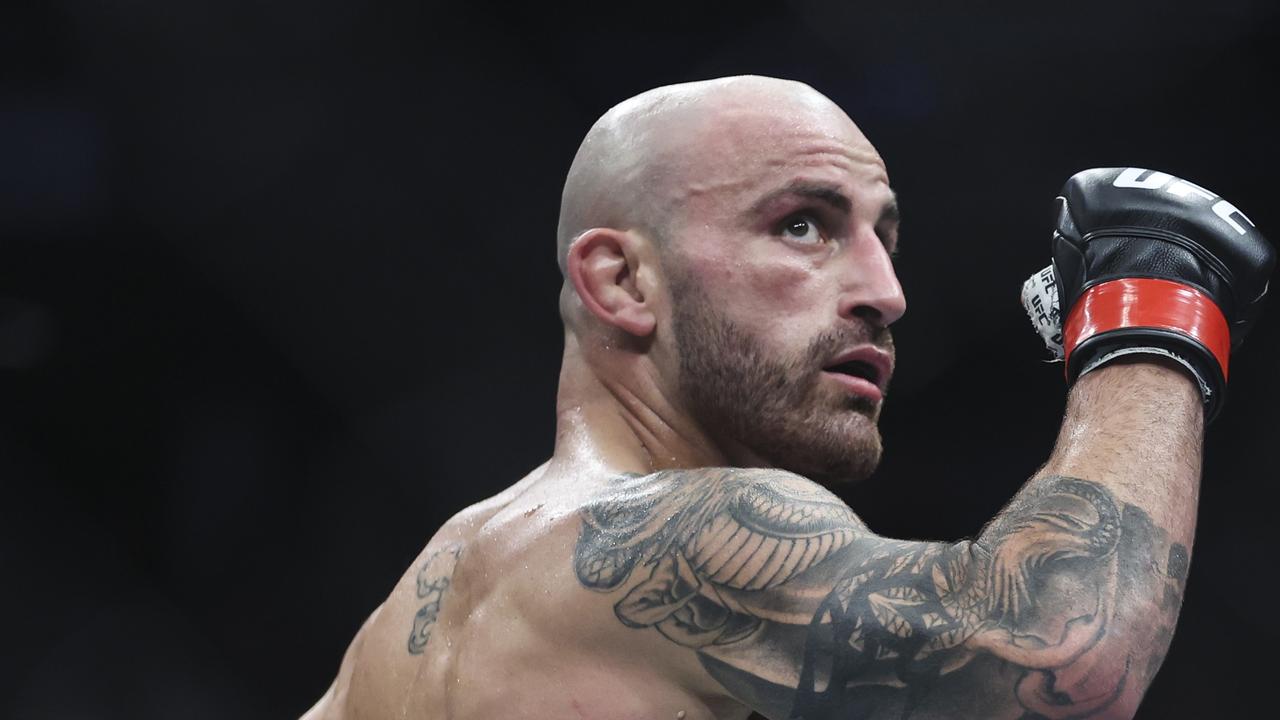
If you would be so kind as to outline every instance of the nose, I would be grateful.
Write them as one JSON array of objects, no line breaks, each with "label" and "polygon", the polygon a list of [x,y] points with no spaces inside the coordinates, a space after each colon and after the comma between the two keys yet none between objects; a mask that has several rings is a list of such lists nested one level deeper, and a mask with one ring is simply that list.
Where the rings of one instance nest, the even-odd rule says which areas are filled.
[{"label": "nose", "polygon": [[850,248],[848,263],[842,271],[842,284],[839,310],[841,317],[857,317],[887,327],[902,317],[906,310],[906,300],[888,252],[877,236],[872,233],[871,237],[861,239]]}]

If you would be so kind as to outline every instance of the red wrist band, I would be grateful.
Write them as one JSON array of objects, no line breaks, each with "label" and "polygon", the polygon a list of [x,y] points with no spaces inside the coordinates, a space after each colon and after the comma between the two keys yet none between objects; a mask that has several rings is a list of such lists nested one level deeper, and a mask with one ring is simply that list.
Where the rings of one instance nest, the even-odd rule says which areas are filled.
[{"label": "red wrist band", "polygon": [[1097,334],[1124,328],[1156,328],[1187,335],[1208,349],[1220,364],[1225,381],[1227,374],[1230,345],[1230,331],[1225,316],[1209,296],[1190,286],[1167,280],[1140,278],[1127,278],[1100,283],[1085,290],[1073,306],[1064,325],[1063,342],[1066,364],[1069,368],[1071,352],[1081,343]]}]

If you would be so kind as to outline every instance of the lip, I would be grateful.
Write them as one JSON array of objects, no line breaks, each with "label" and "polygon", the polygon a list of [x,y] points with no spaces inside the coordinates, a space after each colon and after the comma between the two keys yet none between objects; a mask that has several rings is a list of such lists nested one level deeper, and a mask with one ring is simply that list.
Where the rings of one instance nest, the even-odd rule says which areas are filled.
[{"label": "lip", "polygon": [[883,393],[877,385],[865,379],[849,375],[823,370],[824,374],[832,378],[852,394],[860,395],[874,402],[880,402],[883,398]]},{"label": "lip", "polygon": [[[879,400],[884,394],[893,371],[893,358],[889,353],[875,346],[863,345],[846,351],[838,355],[824,367],[823,372],[845,382],[845,386],[859,394],[869,395],[868,389],[874,389],[875,400]],[[876,383],[864,379],[831,371],[826,369],[854,361],[862,362],[874,368],[876,372]]]}]

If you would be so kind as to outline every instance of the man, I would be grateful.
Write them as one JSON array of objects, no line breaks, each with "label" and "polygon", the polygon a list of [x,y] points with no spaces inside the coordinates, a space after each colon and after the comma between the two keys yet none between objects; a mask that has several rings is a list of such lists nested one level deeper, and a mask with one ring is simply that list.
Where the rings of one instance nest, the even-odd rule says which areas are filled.
[{"label": "man", "polygon": [[565,183],[558,236],[565,340],[553,458],[507,490],[454,516],[437,534],[351,644],[333,686],[305,718],[746,718],[753,710],[769,718],[1114,718],[1131,717],[1170,644],[1187,570],[1195,517],[1204,423],[1221,405],[1229,346],[1239,343],[1264,293],[1274,254],[1240,211],[1197,186],[1142,170],[1089,171],[1068,182],[1053,248],[1058,279],[1028,286],[1028,305],[1046,338],[1063,340],[1070,391],[1061,435],[1047,462],[977,539],[954,542],[897,541],[876,536],[825,486],[862,479],[874,469],[882,451],[876,423],[895,359],[889,329],[907,307],[891,259],[898,240],[898,214],[883,161],[851,120],[832,102],[804,84],[742,76],[662,88],[623,102],[600,118],[583,141]]}]

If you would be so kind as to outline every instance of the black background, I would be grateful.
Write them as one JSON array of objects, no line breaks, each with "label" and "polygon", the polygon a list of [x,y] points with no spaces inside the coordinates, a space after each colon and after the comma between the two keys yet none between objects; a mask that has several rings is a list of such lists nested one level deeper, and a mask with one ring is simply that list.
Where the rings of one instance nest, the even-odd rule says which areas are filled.
[{"label": "black background", "polygon": [[[560,341],[553,248],[560,184],[582,134],[614,102],[660,84],[752,71],[808,81],[847,109],[885,156],[905,216],[899,271],[911,308],[897,328],[900,370],[882,423],[888,452],[880,473],[846,498],[879,533],[945,540],[975,533],[1048,454],[1065,392],[1016,300],[1021,280],[1046,263],[1053,195],[1071,172],[1095,165],[1152,166],[1193,180],[1227,197],[1277,237],[1275,77],[1280,21],[1273,3],[1226,0],[1204,3],[801,2],[707,6],[672,0],[592,6],[538,5],[140,1],[9,3],[0,12],[0,354],[0,718],[268,718],[297,716],[329,685],[347,641],[444,518],[515,480],[550,454]],[[1231,403],[1209,434],[1200,523],[1185,610],[1171,653],[1138,716],[1145,718],[1243,717],[1275,693],[1270,650],[1277,640],[1273,529],[1280,391],[1280,308],[1271,307],[1231,367]]]}]

